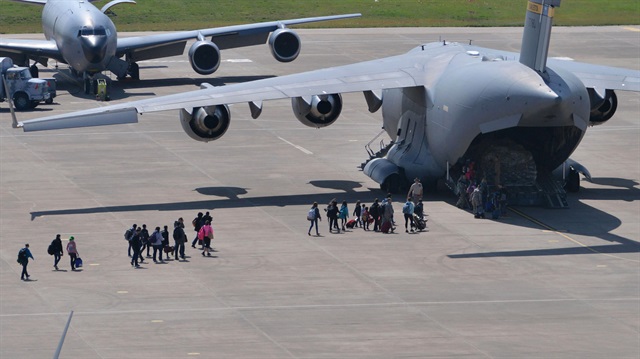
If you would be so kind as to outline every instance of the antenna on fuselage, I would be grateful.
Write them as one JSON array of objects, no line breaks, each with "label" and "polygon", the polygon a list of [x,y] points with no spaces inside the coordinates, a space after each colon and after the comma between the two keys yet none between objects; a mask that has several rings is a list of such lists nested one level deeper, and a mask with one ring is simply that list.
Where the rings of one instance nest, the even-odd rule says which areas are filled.
[{"label": "antenna on fuselage", "polygon": [[520,57],[519,62],[527,66],[540,73],[545,73],[552,23],[555,7],[559,7],[561,0],[529,0],[527,7]]}]

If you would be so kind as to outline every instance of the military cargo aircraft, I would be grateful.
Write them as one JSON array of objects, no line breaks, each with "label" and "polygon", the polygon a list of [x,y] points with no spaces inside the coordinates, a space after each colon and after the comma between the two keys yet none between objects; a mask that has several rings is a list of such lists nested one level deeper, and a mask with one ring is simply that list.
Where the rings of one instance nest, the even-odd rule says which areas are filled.
[{"label": "military cargo aircraft", "polygon": [[[0,38],[0,57],[11,57],[17,65],[29,66],[31,59],[46,66],[49,58],[69,65],[74,73],[84,76],[85,92],[89,92],[94,75],[108,69],[120,79],[129,76],[134,79],[139,79],[139,70],[138,61],[181,55],[188,40],[197,39],[188,51],[189,61],[194,71],[202,75],[210,75],[218,69],[221,61],[220,50],[268,43],[274,58],[281,62],[289,62],[296,59],[301,49],[301,41],[298,35],[286,26],[306,23],[359,17],[361,14],[354,14],[306,18],[259,23],[135,37],[119,38],[114,24],[105,13],[115,5],[126,3],[136,3],[132,0],[113,0],[99,9],[90,3],[96,0],[12,0],[20,2],[44,5],[42,13],[42,25],[46,40],[25,40]],[[35,64],[31,68],[37,78],[37,68]]]},{"label": "military cargo aircraft", "polygon": [[[579,190],[580,172],[588,177],[590,172],[569,157],[581,141],[588,127],[605,123],[615,114],[618,102],[615,91],[640,91],[640,71],[548,58],[548,52],[553,15],[561,0],[532,0],[527,3],[525,23],[520,54],[443,41],[421,45],[405,54],[371,61],[221,87],[202,85],[202,89],[194,91],[15,123],[26,131],[31,131],[137,122],[137,114],[178,109],[180,122],[185,132],[193,139],[206,142],[216,140],[226,133],[230,120],[229,104],[247,102],[253,118],[260,116],[264,100],[291,98],[294,115],[304,125],[317,128],[329,126],[337,120],[343,106],[341,92],[363,92],[370,112],[382,109],[383,128],[393,141],[387,149],[371,156],[362,166],[364,173],[388,191],[396,191],[416,177],[430,186],[442,179],[452,188],[467,162],[475,163],[491,186],[514,189],[511,193],[526,193],[522,198],[510,197],[512,203],[566,207],[566,190]],[[562,184],[553,178],[552,171],[561,169]]]}]

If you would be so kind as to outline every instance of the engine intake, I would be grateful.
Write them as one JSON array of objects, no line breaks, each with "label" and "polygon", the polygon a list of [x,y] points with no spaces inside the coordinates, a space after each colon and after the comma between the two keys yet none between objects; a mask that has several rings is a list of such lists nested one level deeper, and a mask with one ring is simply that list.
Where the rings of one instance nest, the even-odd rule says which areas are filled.
[{"label": "engine intake", "polygon": [[328,126],[334,123],[340,115],[342,108],[342,98],[340,94],[330,94],[328,95],[315,95],[308,101],[301,97],[292,98],[292,106],[294,114],[299,121],[303,124],[310,127],[319,128]]},{"label": "engine intake", "polygon": [[300,53],[301,45],[301,41],[298,35],[293,30],[286,28],[280,28],[273,32],[270,36],[268,41],[273,57],[280,62],[290,62],[296,59]]},{"label": "engine intake", "polygon": [[197,41],[190,47],[188,55],[191,65],[194,71],[201,75],[209,75],[215,72],[219,67],[221,60],[220,50],[215,44],[209,41]]},{"label": "engine intake", "polygon": [[224,105],[213,106],[194,108],[191,113],[186,109],[181,109],[180,114],[181,124],[185,132],[192,138],[198,141],[207,142],[218,139],[226,133],[230,123],[230,112],[228,106]]},{"label": "engine intake", "polygon": [[617,96],[613,90],[606,89],[604,97],[592,88],[587,88],[590,97],[591,109],[589,123],[591,126],[600,125],[607,121],[615,114],[617,107]]}]

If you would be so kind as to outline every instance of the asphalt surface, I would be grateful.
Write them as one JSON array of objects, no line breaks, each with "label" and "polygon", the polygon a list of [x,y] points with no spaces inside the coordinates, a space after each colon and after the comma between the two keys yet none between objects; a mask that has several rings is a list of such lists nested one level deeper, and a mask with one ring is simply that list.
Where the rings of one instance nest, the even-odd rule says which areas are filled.
[{"label": "asphalt surface", "polygon": [[[385,194],[356,168],[368,156],[363,146],[381,131],[381,114],[369,114],[362,94],[346,94],[343,114],[335,125],[319,130],[310,129],[294,120],[289,100],[266,102],[262,117],[253,121],[247,105],[232,106],[232,126],[222,139],[208,144],[193,141],[183,133],[176,112],[143,115],[139,124],[24,134],[12,128],[6,102],[0,105],[0,358],[52,358],[70,311],[75,311],[60,358],[639,358],[640,349],[640,95],[620,92],[617,114],[607,124],[589,130],[573,157],[589,168],[594,181],[582,181],[581,192],[569,195],[570,210],[516,208],[499,221],[474,219],[470,213],[455,208],[455,197],[443,191],[426,198],[429,231],[417,234],[379,234],[356,229],[329,235],[326,220],[320,223],[321,237],[307,236],[306,212],[313,201],[348,200],[350,210],[357,199],[368,204]],[[141,62],[141,82],[114,83],[113,103],[191,90],[204,81],[220,85],[363,61],[405,52],[422,43],[447,39],[518,52],[521,28],[343,29],[299,31],[304,45],[299,59],[286,65],[273,60],[266,46],[225,51],[219,71],[211,77],[195,75],[185,56]],[[189,246],[186,261],[130,267],[123,232],[133,223],[169,227],[180,216],[189,223],[198,211],[212,211],[216,253],[208,259]],[[593,63],[640,69],[640,27],[554,28],[550,54]],[[21,120],[107,105],[86,97],[62,64],[59,71],[41,69],[41,77],[56,76],[60,90],[54,104],[17,114]],[[56,272],[46,247],[58,232],[66,239],[73,234],[85,266],[71,273],[66,254]],[[16,255],[26,241],[37,259],[28,265],[32,281],[21,281]]]}]

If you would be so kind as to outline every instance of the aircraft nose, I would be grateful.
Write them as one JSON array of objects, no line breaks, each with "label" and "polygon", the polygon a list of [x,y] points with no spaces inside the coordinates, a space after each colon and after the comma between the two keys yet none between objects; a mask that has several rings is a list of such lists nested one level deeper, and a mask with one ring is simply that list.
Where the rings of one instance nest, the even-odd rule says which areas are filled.
[{"label": "aircraft nose", "polygon": [[82,39],[82,45],[83,53],[87,61],[93,64],[98,64],[105,58],[107,49],[107,38],[104,36],[90,36]]}]

